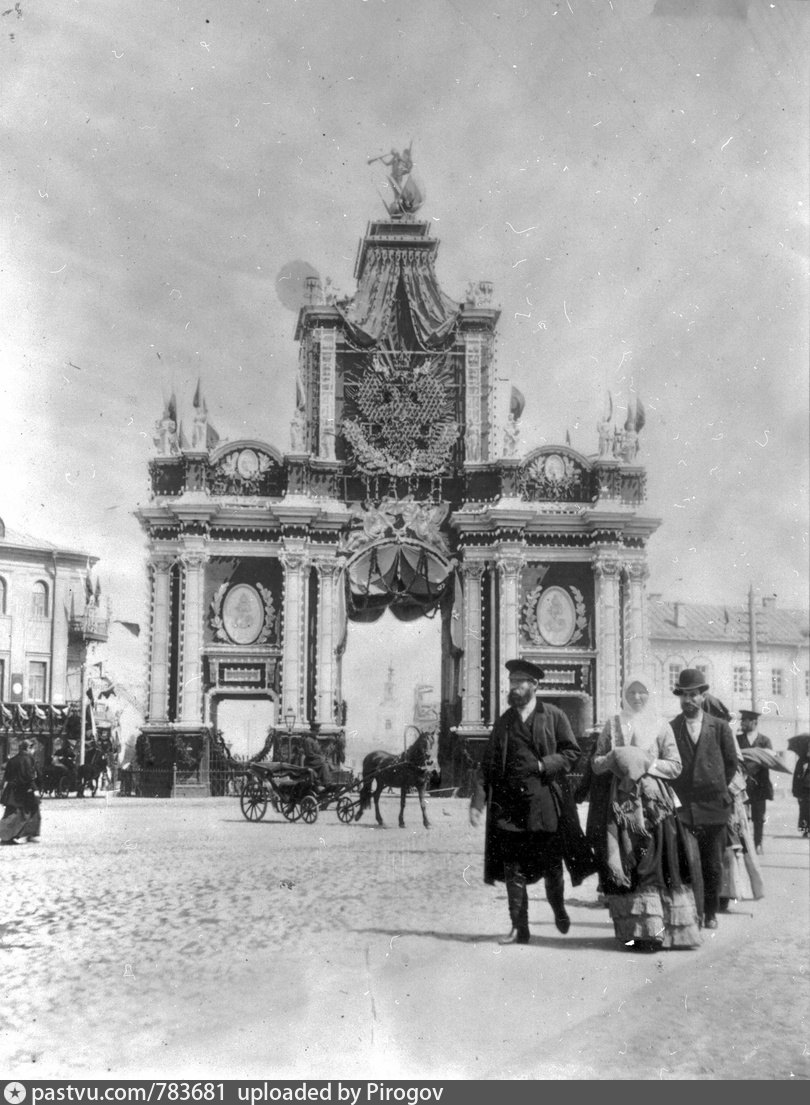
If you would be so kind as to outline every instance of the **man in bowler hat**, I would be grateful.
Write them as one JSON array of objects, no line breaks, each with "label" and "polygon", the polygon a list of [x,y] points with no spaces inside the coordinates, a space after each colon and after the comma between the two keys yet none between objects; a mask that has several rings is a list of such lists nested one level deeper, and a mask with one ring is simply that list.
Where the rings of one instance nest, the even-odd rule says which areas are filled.
[{"label": "man in bowler hat", "polygon": [[546,896],[554,914],[556,928],[565,935],[571,926],[564,899],[563,846],[559,815],[565,798],[559,782],[576,764],[581,753],[566,715],[560,709],[537,698],[537,687],[544,674],[536,664],[522,660],[510,660],[505,664],[509,674],[509,707],[495,723],[481,763],[469,813],[471,825],[478,826],[485,806],[487,810],[484,881],[491,886],[496,880],[505,882],[512,930],[499,943],[527,944],[530,940],[527,886],[544,877]]},{"label": "man in bowler hat", "polygon": [[[754,843],[757,854],[763,854],[764,825],[766,818],[766,802],[773,800],[774,792],[768,768],[763,765],[746,763],[747,778],[746,783],[747,792],[753,826]],[[758,732],[759,712],[752,710],[740,710],[740,731],[737,735],[737,743],[741,749],[752,748],[772,749],[772,742],[768,737]]]},{"label": "man in bowler hat", "polygon": [[681,712],[671,723],[683,766],[681,774],[670,782],[682,804],[677,814],[697,839],[704,885],[704,904],[703,927],[716,930],[726,833],[733,802],[728,787],[738,767],[737,749],[728,723],[704,710],[704,696],[709,687],[699,669],[683,669],[672,692],[680,698]]}]

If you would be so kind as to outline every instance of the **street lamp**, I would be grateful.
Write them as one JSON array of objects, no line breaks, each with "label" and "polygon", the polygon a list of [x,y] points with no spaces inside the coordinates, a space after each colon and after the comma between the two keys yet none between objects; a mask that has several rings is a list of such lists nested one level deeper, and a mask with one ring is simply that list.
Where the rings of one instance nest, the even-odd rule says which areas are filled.
[{"label": "street lamp", "polygon": [[290,707],[286,711],[284,715],[284,720],[288,734],[287,750],[288,752],[287,761],[291,762],[291,737],[296,718],[294,710]]}]

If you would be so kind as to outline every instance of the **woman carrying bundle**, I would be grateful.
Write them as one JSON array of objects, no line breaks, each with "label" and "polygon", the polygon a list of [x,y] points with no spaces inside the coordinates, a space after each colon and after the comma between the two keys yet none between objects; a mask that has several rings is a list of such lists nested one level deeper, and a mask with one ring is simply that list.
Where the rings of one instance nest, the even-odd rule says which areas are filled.
[{"label": "woman carrying bundle", "polygon": [[669,782],[681,773],[682,765],[672,729],[653,706],[646,678],[633,678],[625,687],[622,712],[608,721],[598,738],[592,766],[596,775],[611,773],[610,794],[605,816],[602,883],[617,939],[637,951],[654,951],[663,948],[700,946],[699,917],[702,906],[702,883],[696,845],[675,814],[677,801]]}]

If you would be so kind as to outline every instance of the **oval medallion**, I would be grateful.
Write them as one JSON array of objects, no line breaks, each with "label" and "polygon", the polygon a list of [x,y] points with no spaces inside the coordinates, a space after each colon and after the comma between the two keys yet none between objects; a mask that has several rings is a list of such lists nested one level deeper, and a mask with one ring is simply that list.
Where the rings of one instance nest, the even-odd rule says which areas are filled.
[{"label": "oval medallion", "polygon": [[238,473],[245,479],[252,479],[258,471],[259,467],[259,461],[256,452],[252,449],[246,448],[239,453],[236,465]]},{"label": "oval medallion", "polygon": [[567,644],[573,635],[576,624],[576,613],[572,597],[562,588],[554,586],[544,590],[537,604],[536,613],[537,624],[541,635],[548,644],[558,647]]},{"label": "oval medallion", "polygon": [[262,631],[264,620],[264,606],[258,592],[249,584],[239,584],[232,588],[225,597],[222,608],[222,619],[225,630],[231,640],[237,644],[250,644],[256,641]]}]

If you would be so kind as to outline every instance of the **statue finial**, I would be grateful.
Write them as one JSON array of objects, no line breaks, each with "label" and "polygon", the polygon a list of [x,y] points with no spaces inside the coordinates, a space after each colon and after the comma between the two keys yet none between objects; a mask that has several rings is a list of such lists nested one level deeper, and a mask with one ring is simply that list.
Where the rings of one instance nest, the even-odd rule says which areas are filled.
[{"label": "statue finial", "polygon": [[390,153],[368,159],[368,164],[379,161],[389,169],[388,180],[395,197],[391,203],[383,202],[390,217],[399,218],[413,216],[425,200],[425,190],[412,174],[413,164],[412,152],[413,138],[410,143],[402,152],[392,147]]}]

